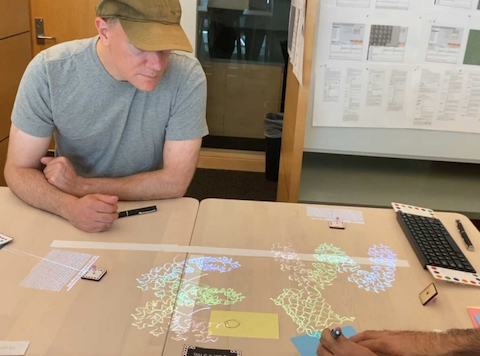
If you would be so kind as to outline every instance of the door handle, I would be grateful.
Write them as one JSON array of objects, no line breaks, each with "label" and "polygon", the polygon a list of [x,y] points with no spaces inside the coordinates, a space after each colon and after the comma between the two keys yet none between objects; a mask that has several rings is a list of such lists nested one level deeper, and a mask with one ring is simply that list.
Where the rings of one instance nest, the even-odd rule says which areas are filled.
[{"label": "door handle", "polygon": [[54,37],[46,36],[38,35],[37,34],[37,39],[49,40],[53,40],[56,38]]},{"label": "door handle", "polygon": [[44,22],[43,18],[35,18],[35,23],[36,39],[36,43],[40,45],[44,45],[45,44],[45,40],[55,40],[55,37],[49,36],[45,36],[44,29]]}]

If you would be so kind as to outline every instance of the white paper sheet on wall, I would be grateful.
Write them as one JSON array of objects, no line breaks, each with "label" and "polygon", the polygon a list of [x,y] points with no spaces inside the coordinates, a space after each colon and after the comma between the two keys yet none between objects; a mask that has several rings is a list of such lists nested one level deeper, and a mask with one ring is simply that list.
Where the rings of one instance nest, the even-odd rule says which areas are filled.
[{"label": "white paper sheet on wall", "polygon": [[406,0],[324,0],[320,9],[315,62],[315,84],[313,118],[313,126],[417,129],[480,133],[480,2],[476,0],[425,0],[417,2]]},{"label": "white paper sheet on wall", "polygon": [[304,49],[305,22],[306,12],[306,0],[291,0],[290,19],[288,41],[288,54],[293,67],[293,72],[299,82],[300,85],[303,85],[303,71]]},{"label": "white paper sheet on wall", "polygon": [[377,0],[376,3],[376,8],[379,9],[393,9],[408,10],[410,5],[410,1],[408,0]]},{"label": "white paper sheet on wall", "polygon": [[394,69],[391,72],[390,77],[388,82],[387,105],[387,112],[396,112],[401,111],[404,109],[406,93],[407,86],[408,70]]},{"label": "white paper sheet on wall", "polygon": [[407,43],[408,28],[400,26],[376,25],[372,25],[370,35],[368,55],[368,60],[379,62],[404,62],[406,42]]},{"label": "white paper sheet on wall", "polygon": [[460,58],[463,34],[464,30],[461,28],[436,26],[432,26],[429,44],[426,56],[426,61],[446,63],[453,64],[457,64]]},{"label": "white paper sheet on wall", "polygon": [[298,21],[296,17],[297,17],[297,8],[296,4],[297,4],[296,0],[292,0],[291,2],[289,20],[288,44],[288,54],[290,58],[291,58],[294,52],[294,49],[296,38],[294,35],[296,29],[296,25]]},{"label": "white paper sheet on wall", "polygon": [[344,7],[352,7],[369,8],[370,6],[370,0],[337,0],[337,6]]},{"label": "white paper sheet on wall", "polygon": [[[325,126],[364,127],[376,127],[381,125],[393,128],[407,127],[408,123],[406,102],[407,98],[407,84],[412,81],[414,69],[396,66],[391,68],[379,65],[368,66],[361,64],[347,68],[338,65],[330,67],[325,65],[317,71],[314,113],[314,118],[322,117]],[[337,120],[339,115],[342,120]]]},{"label": "white paper sheet on wall", "polygon": [[436,0],[435,3],[440,6],[444,6],[453,7],[464,9],[471,9],[473,2],[473,0]]},{"label": "white paper sheet on wall", "polygon": [[297,28],[296,35],[297,38],[296,42],[296,46],[293,65],[293,72],[297,78],[297,79],[302,87],[303,83],[303,72],[304,50],[304,46],[305,40],[304,42],[305,30],[305,18],[306,12],[304,0],[302,0],[303,4],[299,8],[299,12]]},{"label": "white paper sheet on wall", "polygon": [[330,59],[335,60],[335,59],[360,61],[362,58],[365,33],[365,24],[339,23],[333,23],[330,50]]}]

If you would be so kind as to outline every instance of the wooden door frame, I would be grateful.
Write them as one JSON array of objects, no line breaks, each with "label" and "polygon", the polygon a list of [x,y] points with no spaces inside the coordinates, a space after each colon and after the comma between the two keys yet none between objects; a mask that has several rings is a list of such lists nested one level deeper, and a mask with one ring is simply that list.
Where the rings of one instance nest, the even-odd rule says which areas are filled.
[{"label": "wooden door frame", "polygon": [[300,86],[298,81],[293,73],[293,68],[290,62],[288,66],[284,121],[278,185],[277,192],[277,201],[282,202],[290,202],[294,203],[298,202],[299,197],[301,174],[303,158],[305,133],[309,100],[312,69],[317,28],[318,13],[320,5],[320,0],[307,0],[306,9],[305,38],[305,42],[303,69],[303,86]]}]

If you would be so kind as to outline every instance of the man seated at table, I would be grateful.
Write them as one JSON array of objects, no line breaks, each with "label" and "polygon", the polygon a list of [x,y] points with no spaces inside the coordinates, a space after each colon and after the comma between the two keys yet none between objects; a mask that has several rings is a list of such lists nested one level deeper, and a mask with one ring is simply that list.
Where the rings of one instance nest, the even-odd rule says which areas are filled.
[{"label": "man seated at table", "polygon": [[[173,54],[171,50],[193,51],[189,41],[180,25],[181,9],[179,0],[104,0],[98,6],[95,22],[98,32],[96,37],[57,45],[38,54],[29,65],[21,81],[12,115],[12,123],[5,174],[6,181],[13,192],[28,204],[64,217],[81,230],[96,232],[108,230],[117,218],[117,200],[148,200],[180,197],[185,194],[195,171],[202,139],[208,132],[205,116],[206,106],[206,79],[199,61],[183,55]],[[56,158],[45,157],[54,132],[56,143]]]},{"label": "man seated at table", "polygon": [[403,356],[471,356],[480,355],[480,330],[469,329],[461,330],[454,329],[444,333],[428,332],[392,331],[366,331],[358,334],[348,339],[342,335],[337,339],[333,338],[329,329],[326,329],[322,334],[319,346],[317,352],[317,356],[371,356],[380,355]]}]

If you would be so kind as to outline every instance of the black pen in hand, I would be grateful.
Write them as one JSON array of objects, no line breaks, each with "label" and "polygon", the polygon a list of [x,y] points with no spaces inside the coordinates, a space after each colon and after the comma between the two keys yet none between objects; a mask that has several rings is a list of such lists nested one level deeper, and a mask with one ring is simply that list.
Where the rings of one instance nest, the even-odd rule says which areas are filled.
[{"label": "black pen in hand", "polygon": [[140,215],[157,212],[157,207],[155,206],[152,206],[148,207],[119,212],[119,218],[122,218],[135,215]]},{"label": "black pen in hand", "polygon": [[457,219],[456,222],[457,223],[457,227],[466,245],[468,250],[473,251],[474,251],[474,247],[465,231],[465,230],[460,220]]}]

